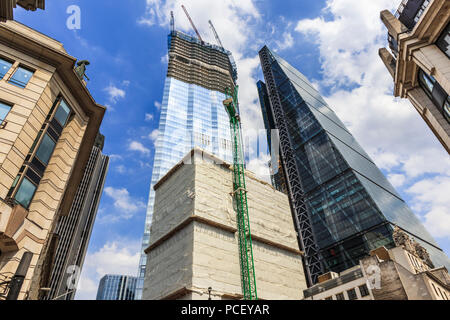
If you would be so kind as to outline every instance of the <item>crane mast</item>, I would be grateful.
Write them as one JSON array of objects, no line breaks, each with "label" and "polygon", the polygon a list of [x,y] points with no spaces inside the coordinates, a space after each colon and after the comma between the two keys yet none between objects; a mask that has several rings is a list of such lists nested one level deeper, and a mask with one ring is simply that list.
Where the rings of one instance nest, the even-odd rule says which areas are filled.
[{"label": "crane mast", "polygon": [[171,11],[170,14],[171,14],[170,23],[171,32],[174,32],[175,30],[175,23],[173,11]]},{"label": "crane mast", "polygon": [[190,23],[194,30],[197,35],[197,36],[202,43],[204,42],[199,33],[190,16],[187,10],[184,5],[181,5],[181,6],[185,13]]},{"label": "crane mast", "polygon": [[237,222],[241,276],[241,281],[244,300],[257,300],[257,294],[256,283],[250,226],[248,210],[247,194],[245,178],[243,147],[241,132],[240,117],[238,113],[238,85],[233,90],[227,89],[226,93],[227,99],[223,103],[230,118],[230,125],[232,138],[233,148],[233,194],[236,206],[237,216]]}]

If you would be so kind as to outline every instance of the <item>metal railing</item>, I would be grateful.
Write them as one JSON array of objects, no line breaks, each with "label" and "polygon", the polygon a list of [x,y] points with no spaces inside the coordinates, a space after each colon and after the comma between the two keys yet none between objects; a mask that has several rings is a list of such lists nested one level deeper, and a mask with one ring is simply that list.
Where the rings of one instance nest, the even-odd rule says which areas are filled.
[{"label": "metal railing", "polygon": [[11,279],[7,276],[2,274],[0,274],[0,300],[4,299],[7,295],[9,290],[9,284]]}]

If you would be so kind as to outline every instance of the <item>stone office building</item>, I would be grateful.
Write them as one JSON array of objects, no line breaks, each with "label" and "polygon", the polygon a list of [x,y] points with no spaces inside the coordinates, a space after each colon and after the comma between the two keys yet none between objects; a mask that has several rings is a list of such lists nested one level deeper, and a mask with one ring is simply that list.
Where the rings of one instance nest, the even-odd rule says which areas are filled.
[{"label": "stone office building", "polygon": [[0,25],[0,228],[0,299],[8,298],[12,284],[19,278],[14,276],[23,257],[31,257],[28,266],[22,270],[21,289],[16,299],[37,299],[42,292],[54,251],[57,246],[58,238],[52,231],[58,218],[68,214],[82,178],[106,109],[95,102],[79,75],[74,70],[76,59],[68,54],[61,43],[19,23],[9,21]]},{"label": "stone office building", "polygon": [[330,272],[319,276],[319,283],[309,288],[304,291],[305,300],[450,300],[450,275],[445,267],[434,268],[427,252],[421,245],[398,228],[395,228],[394,237],[396,247],[389,249],[381,247],[371,251],[369,255],[360,260],[358,265],[340,273]]},{"label": "stone office building", "polygon": [[403,0],[394,16],[388,9],[381,12],[381,19],[387,28],[390,52],[385,48],[379,49],[379,54],[384,63],[394,80],[394,96],[409,99],[421,116],[447,151],[450,153],[450,23],[450,1],[446,0]]}]

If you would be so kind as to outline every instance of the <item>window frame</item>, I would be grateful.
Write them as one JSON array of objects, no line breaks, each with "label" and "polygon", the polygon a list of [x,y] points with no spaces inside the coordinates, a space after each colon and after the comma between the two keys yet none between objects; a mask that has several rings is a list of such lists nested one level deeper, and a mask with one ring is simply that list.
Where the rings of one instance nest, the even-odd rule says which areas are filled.
[{"label": "window frame", "polygon": [[[24,179],[25,179],[36,187],[29,204],[26,208],[28,210],[29,206],[33,200],[34,196],[38,189],[47,168],[53,155],[62,133],[62,132],[69,122],[71,117],[74,113],[73,109],[60,93],[56,99],[34,141],[17,176],[16,176],[8,194],[8,199],[12,199],[16,203],[25,206],[16,200],[17,194],[22,185]],[[69,110],[65,124],[62,127],[61,133],[57,134],[58,140],[53,135],[49,133],[49,129],[54,125],[52,123],[55,118],[55,115],[62,101],[64,101]],[[46,136],[55,144],[47,163],[45,163],[37,156],[37,152],[39,151]],[[40,163],[43,168],[38,168]],[[56,118],[56,122],[60,123]],[[38,163],[34,163],[36,159]]]},{"label": "window frame", "polygon": [[[17,87],[24,89],[28,86],[29,83],[36,71],[36,70],[21,63],[19,63],[19,64],[9,78],[7,82]],[[27,82],[24,86],[21,85],[18,80],[15,80],[13,79],[14,77],[20,69],[22,69],[31,72],[31,75]]]},{"label": "window frame", "polygon": [[[12,199],[13,198],[15,203],[20,205],[27,210],[29,210],[29,208],[39,187],[39,185],[37,185],[32,181],[28,178],[27,178],[25,174],[22,173],[20,178],[16,184],[14,188],[15,188]],[[22,187],[24,179],[25,180],[26,180],[35,187],[34,191],[31,197],[30,198],[28,205],[26,206],[22,203],[17,200],[16,197],[19,192],[21,187]]]},{"label": "window frame", "polygon": [[[57,143],[51,135],[50,136],[46,130],[45,132],[43,132],[40,138],[40,141],[38,146],[35,150],[34,155],[31,159],[33,158],[37,158],[38,162],[39,161],[46,166],[48,166],[50,159],[51,159],[56,148]],[[50,141],[54,143],[54,145],[49,157],[49,158],[46,163],[38,156],[38,153],[40,149],[43,145],[44,140],[47,136],[50,140]]]},{"label": "window frame", "polygon": [[13,105],[2,100],[0,100],[0,104],[4,105],[8,107],[9,107],[9,109],[7,113],[5,115],[3,119],[0,118],[0,129],[6,128],[5,127],[7,123],[6,119],[9,114],[11,111],[13,107]]},{"label": "window frame", "polygon": [[[336,296],[336,300],[346,300],[345,297],[344,292],[339,292],[341,293],[338,293],[334,296]],[[340,298],[341,297],[343,298]]]},{"label": "window frame", "polygon": [[[443,51],[445,50],[441,47],[442,42],[445,41],[446,41],[445,38],[450,35],[450,21],[443,30],[436,41],[435,45],[450,59],[450,53],[447,53],[447,51]],[[450,43],[449,44],[450,46]]]},{"label": "window frame", "polygon": [[[361,284],[363,285],[358,286],[358,289],[360,293],[360,296],[363,298],[371,295],[370,294],[370,293],[368,288],[366,284]],[[361,289],[362,287],[363,289],[363,290]]]},{"label": "window frame", "polygon": [[[357,300],[358,298],[357,293],[355,288],[351,288],[353,289],[346,290],[347,294],[349,300]],[[352,298],[353,297],[350,294],[351,291],[353,296],[353,292],[354,293],[354,297]]]},{"label": "window frame", "polygon": [[[434,105],[442,115],[447,122],[450,123],[450,114],[447,114],[446,110],[450,107],[450,95],[445,92],[445,91],[436,79],[420,68],[419,69],[417,75],[417,80],[419,85]],[[431,90],[427,84],[427,78],[433,85],[433,87]],[[442,103],[440,102],[442,97],[443,99]]]},{"label": "window frame", "polygon": [[0,72],[0,80],[3,80],[8,73],[9,72],[10,72],[14,65],[14,60],[12,59],[10,59],[0,55],[0,60],[2,60],[6,62],[11,64],[11,65],[7,72],[6,72],[2,77]]}]

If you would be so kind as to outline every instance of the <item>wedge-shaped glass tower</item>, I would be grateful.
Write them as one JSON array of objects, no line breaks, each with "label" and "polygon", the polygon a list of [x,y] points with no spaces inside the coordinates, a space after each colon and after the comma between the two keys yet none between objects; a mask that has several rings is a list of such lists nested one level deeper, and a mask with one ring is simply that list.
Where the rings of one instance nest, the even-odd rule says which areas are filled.
[{"label": "wedge-shaped glass tower", "polygon": [[263,112],[271,113],[265,118],[271,118],[274,127],[265,129],[279,129],[281,165],[291,204],[301,249],[305,251],[304,263],[310,284],[316,283],[318,275],[328,271],[340,272],[357,264],[361,258],[379,246],[393,247],[394,243],[392,238],[393,226],[396,225],[408,233],[427,250],[435,266],[450,266],[449,260],[419,220],[411,211],[403,200],[341,121],[326,103],[319,93],[303,75],[275,53],[265,47],[259,52],[266,84],[259,82],[258,87],[260,94]]}]

